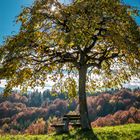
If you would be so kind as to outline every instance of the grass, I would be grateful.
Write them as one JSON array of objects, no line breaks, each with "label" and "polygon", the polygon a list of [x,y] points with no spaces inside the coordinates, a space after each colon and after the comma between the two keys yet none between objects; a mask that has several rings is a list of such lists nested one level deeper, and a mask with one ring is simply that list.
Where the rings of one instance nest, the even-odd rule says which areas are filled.
[{"label": "grass", "polygon": [[0,140],[136,140],[140,140],[140,124],[127,124],[129,125],[124,125],[112,127],[113,126],[109,127],[96,128],[95,127],[94,132],[97,137],[97,139],[95,137],[93,133],[89,132],[82,132],[79,130],[73,130],[69,133],[71,134],[55,135],[56,134],[45,135],[11,135],[6,135],[0,136]]}]

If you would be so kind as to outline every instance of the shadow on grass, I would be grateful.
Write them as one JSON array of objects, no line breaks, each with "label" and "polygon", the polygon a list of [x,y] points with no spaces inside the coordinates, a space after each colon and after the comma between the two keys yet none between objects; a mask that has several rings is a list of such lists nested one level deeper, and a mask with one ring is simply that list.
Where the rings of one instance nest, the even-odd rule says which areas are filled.
[{"label": "shadow on grass", "polygon": [[64,135],[60,134],[57,134],[53,135],[57,137],[56,138],[55,140],[99,140],[97,136],[95,135],[93,131],[85,131],[81,130],[77,130],[72,133],[62,134]]}]

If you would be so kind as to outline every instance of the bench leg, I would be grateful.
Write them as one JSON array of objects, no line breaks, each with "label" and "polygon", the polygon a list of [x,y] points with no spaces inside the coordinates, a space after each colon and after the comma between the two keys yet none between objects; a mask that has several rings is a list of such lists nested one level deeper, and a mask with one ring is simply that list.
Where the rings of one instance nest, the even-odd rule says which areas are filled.
[{"label": "bench leg", "polygon": [[64,129],[64,133],[68,133],[69,131],[69,121],[65,121]]}]

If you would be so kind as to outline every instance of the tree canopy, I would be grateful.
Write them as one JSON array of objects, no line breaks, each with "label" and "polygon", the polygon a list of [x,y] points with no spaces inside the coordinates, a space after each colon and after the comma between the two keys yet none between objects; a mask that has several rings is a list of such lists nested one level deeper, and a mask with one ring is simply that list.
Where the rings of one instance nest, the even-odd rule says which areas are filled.
[{"label": "tree canopy", "polygon": [[[0,74],[0,78],[8,79],[7,80],[6,92],[10,90],[14,87],[21,85],[24,89],[28,86],[34,87],[36,85],[43,85],[47,79],[52,79],[55,81],[59,78],[57,87],[63,87],[63,90],[67,90],[70,92],[75,93],[77,83],[69,73],[77,74],[77,70],[84,64],[88,69],[88,78],[87,89],[91,90],[101,86],[104,87],[110,86],[111,87],[119,85],[126,80],[129,80],[130,75],[139,74],[140,54],[140,47],[137,46],[140,44],[140,33],[138,29],[138,26],[130,15],[130,13],[138,12],[123,4],[118,0],[77,0],[68,5],[64,5],[55,0],[36,0],[31,7],[25,7],[22,12],[17,18],[17,22],[21,22],[20,32],[16,35],[7,38],[4,45],[0,49],[0,57],[1,63]],[[61,81],[67,70],[68,77]]]}]

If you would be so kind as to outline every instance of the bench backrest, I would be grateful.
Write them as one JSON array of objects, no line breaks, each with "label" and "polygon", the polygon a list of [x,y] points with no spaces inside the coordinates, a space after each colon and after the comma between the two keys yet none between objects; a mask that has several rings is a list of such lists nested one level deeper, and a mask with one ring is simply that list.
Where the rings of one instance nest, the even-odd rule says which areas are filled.
[{"label": "bench backrest", "polygon": [[80,117],[63,117],[63,121],[68,120],[80,120]]},{"label": "bench backrest", "polygon": [[64,117],[80,117],[80,115],[67,115],[69,114],[62,116]]}]

